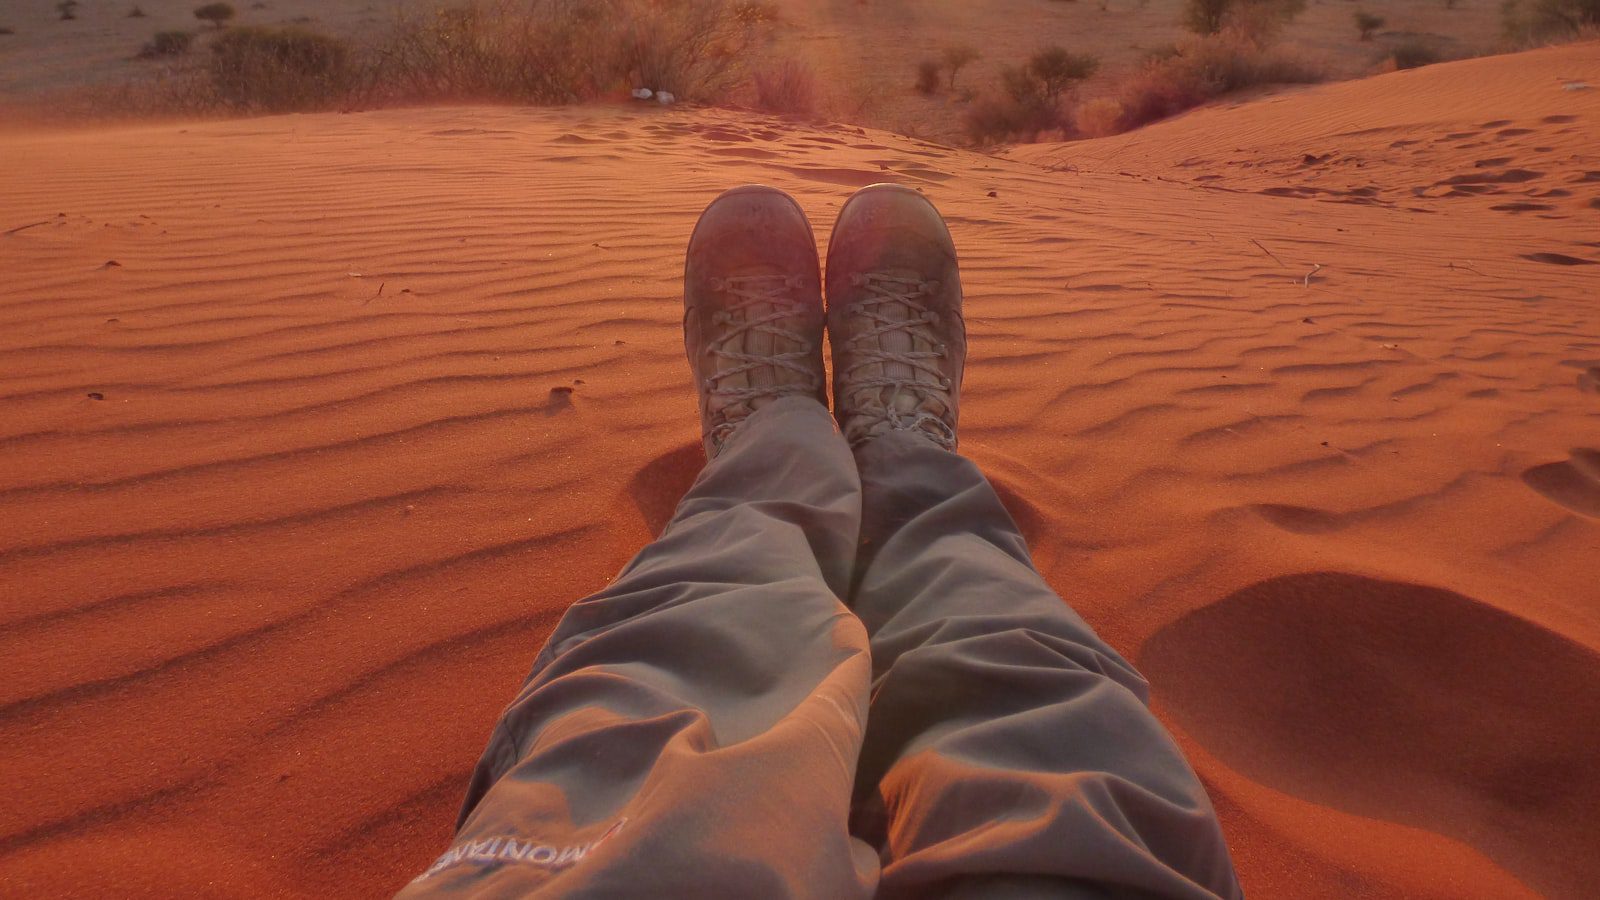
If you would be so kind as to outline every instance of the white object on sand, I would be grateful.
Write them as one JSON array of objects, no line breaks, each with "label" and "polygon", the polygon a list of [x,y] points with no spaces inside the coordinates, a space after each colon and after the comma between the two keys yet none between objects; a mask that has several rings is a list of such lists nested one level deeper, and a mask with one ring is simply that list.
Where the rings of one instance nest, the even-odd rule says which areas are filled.
[{"label": "white object on sand", "polygon": [[640,100],[650,100],[654,93],[651,89],[641,87],[635,89],[631,92],[633,97]]},{"label": "white object on sand", "polygon": [[674,103],[676,99],[672,93],[664,91],[657,91],[655,97],[662,105],[668,105]]}]

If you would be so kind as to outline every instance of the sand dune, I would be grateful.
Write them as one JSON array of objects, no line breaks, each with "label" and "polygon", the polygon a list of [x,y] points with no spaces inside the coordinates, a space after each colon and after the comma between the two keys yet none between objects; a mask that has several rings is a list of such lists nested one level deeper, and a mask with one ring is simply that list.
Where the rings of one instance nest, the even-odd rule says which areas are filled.
[{"label": "sand dune", "polygon": [[833,213],[854,186],[889,179],[921,187],[944,208],[963,254],[972,344],[963,445],[1000,483],[1051,582],[1154,679],[1157,703],[1216,795],[1248,891],[1258,897],[1582,897],[1593,891],[1600,785],[1591,762],[1600,731],[1600,385],[1599,94],[1600,63],[1593,44],[1442,66],[1191,115],[1130,136],[988,157],[881,133],[708,111],[618,108],[409,110],[0,136],[0,404],[0,769],[23,790],[0,813],[0,893],[22,896],[377,896],[400,886],[444,845],[465,778],[495,717],[565,605],[602,585],[662,522],[699,465],[693,397],[680,353],[682,248],[700,206],[726,185],[763,180],[796,193],[825,241]]}]

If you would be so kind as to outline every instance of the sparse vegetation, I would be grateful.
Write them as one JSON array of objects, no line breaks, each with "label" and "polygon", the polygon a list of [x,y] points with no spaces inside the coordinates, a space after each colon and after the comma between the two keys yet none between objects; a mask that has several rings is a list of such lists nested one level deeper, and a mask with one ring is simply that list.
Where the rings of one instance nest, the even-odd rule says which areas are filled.
[{"label": "sparse vegetation", "polygon": [[0,26],[0,36],[5,36],[14,35],[15,33],[14,29],[8,26]]},{"label": "sparse vegetation", "polygon": [[147,16],[140,6],[134,5],[127,14],[127,18],[143,18]]},{"label": "sparse vegetation", "polygon": [[941,56],[943,64],[948,73],[948,85],[950,90],[954,91],[956,84],[956,78],[960,71],[980,58],[979,50],[969,45],[962,44],[947,46],[943,51]]},{"label": "sparse vegetation", "polygon": [[235,10],[230,4],[221,2],[209,3],[196,8],[193,13],[196,19],[211,22],[216,28],[221,29],[226,22],[234,18]]},{"label": "sparse vegetation", "polygon": [[274,28],[251,26],[231,29],[211,43],[212,54],[207,67],[209,86],[222,104],[238,110],[272,112],[314,107],[329,97],[347,94],[355,75],[350,44],[342,40],[295,27]]},{"label": "sparse vegetation", "polygon": [[1394,47],[1391,57],[1396,69],[1411,69],[1433,64],[1441,61],[1443,57],[1437,48],[1428,42],[1412,38],[1404,41]]},{"label": "sparse vegetation", "polygon": [[982,144],[1011,139],[1034,139],[1042,132],[1054,130],[1067,131],[1071,125],[1063,101],[1064,94],[1096,70],[1098,62],[1094,57],[1072,53],[1059,46],[1048,46],[1036,52],[1023,67],[1005,67],[1001,73],[1001,91],[984,96],[968,107],[964,122],[969,136],[974,142]]},{"label": "sparse vegetation", "polygon": [[786,114],[808,115],[816,111],[817,101],[816,77],[811,68],[804,62],[794,59],[785,59],[767,68],[756,71],[752,79],[757,107],[763,110]]},{"label": "sparse vegetation", "polygon": [[1358,10],[1352,15],[1362,41],[1372,41],[1374,32],[1383,27],[1386,21],[1383,17],[1364,10]]},{"label": "sparse vegetation", "polygon": [[423,101],[498,100],[546,104],[575,102],[617,95],[641,86],[695,102],[746,101],[779,112],[810,113],[819,101],[814,74],[800,62],[781,63],[753,72],[748,64],[770,36],[770,4],[708,0],[495,0],[402,17],[389,29],[361,46],[300,27],[228,29],[218,36],[205,63],[161,72],[160,81],[123,91],[123,107],[189,113],[220,110],[255,112],[343,108]]},{"label": "sparse vegetation", "polygon": [[60,20],[67,21],[76,19],[76,10],[79,4],[76,0],[60,0],[56,5]]},{"label": "sparse vegetation", "polygon": [[1600,0],[1505,0],[1501,7],[1503,31],[1507,39],[1517,44],[1529,44],[1557,40],[1569,39],[1600,28]]},{"label": "sparse vegetation", "polygon": [[1183,12],[1183,24],[1191,31],[1202,36],[1217,34],[1230,27],[1237,31],[1245,32],[1258,41],[1270,35],[1301,12],[1305,6],[1305,0],[1187,0]]},{"label": "sparse vegetation", "polygon": [[179,56],[187,52],[192,43],[194,35],[189,32],[177,30],[157,32],[150,41],[146,43],[137,56],[144,59]]},{"label": "sparse vegetation", "polygon": [[918,64],[915,85],[917,91],[925,95],[931,95],[937,92],[944,80],[943,66],[940,60],[932,59],[924,59]]},{"label": "sparse vegetation", "polygon": [[1084,133],[1097,136],[1121,132],[1179,113],[1223,95],[1257,85],[1317,82],[1323,79],[1323,72],[1291,54],[1260,45],[1245,37],[1225,32],[1217,35],[1192,38],[1177,45],[1174,55],[1149,60],[1144,68],[1124,82],[1115,96],[1091,101],[1079,111],[1079,125]]}]

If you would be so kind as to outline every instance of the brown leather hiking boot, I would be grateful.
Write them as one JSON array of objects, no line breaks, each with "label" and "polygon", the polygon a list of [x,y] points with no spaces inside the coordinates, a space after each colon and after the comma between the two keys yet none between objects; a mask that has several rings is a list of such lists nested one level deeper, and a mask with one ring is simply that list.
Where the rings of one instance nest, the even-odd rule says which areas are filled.
[{"label": "brown leather hiking boot", "polygon": [[810,396],[826,405],[825,377],[821,349],[824,318],[816,244],[808,221],[798,204],[789,195],[769,187],[753,185],[731,189],[715,199],[702,214],[690,240],[686,258],[684,327],[686,352],[699,389],[703,440],[708,459],[715,458],[739,424],[757,409],[784,395]]},{"label": "brown leather hiking boot", "polygon": [[881,183],[857,191],[841,209],[830,243],[827,264],[827,322],[833,359],[834,413],[852,447],[891,430],[913,431],[952,451],[956,448],[959,394],[966,351],[961,290],[956,252],[947,227],[932,203],[911,188]]}]

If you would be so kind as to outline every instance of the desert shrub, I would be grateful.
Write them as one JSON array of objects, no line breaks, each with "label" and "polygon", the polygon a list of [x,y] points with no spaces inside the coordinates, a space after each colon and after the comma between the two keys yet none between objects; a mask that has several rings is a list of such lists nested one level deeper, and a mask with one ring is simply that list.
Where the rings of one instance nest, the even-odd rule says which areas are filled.
[{"label": "desert shrub", "polygon": [[1600,0],[1507,0],[1502,6],[1503,31],[1509,40],[1521,44],[1573,38],[1600,26]]},{"label": "desert shrub", "polygon": [[1314,66],[1285,52],[1262,47],[1244,38],[1224,33],[1207,37],[1193,38],[1180,44],[1176,56],[1151,61],[1122,84],[1115,99],[1122,112],[1112,131],[1123,131],[1183,112],[1219,96],[1253,86],[1268,84],[1310,83],[1322,80],[1324,74]]},{"label": "desert shrub", "polygon": [[1079,106],[1075,115],[1075,125],[1078,131],[1089,137],[1100,137],[1117,133],[1120,129],[1124,111],[1120,101],[1109,97],[1099,97],[1087,101]]},{"label": "desert shrub", "polygon": [[193,13],[196,19],[210,22],[218,29],[222,28],[225,22],[235,17],[235,9],[228,3],[217,2],[206,4],[196,8]]},{"label": "desert shrub", "polygon": [[14,29],[8,26],[0,26],[0,36],[14,35],[15,33]]},{"label": "desert shrub", "polygon": [[1230,5],[1230,0],[1188,0],[1183,10],[1183,23],[1189,30],[1202,35],[1219,33],[1224,23],[1224,18]]},{"label": "desert shrub", "polygon": [[1373,33],[1383,26],[1386,20],[1380,16],[1363,10],[1359,10],[1353,13],[1353,18],[1360,35],[1362,41],[1372,41]]},{"label": "desert shrub", "polygon": [[745,77],[743,62],[756,39],[752,27],[735,19],[724,0],[667,0],[663,1],[631,0],[620,4],[617,38],[622,70],[635,79],[635,85],[669,91],[681,98],[710,101],[726,95]]},{"label": "desert shrub", "polygon": [[957,75],[961,70],[980,58],[979,50],[969,45],[961,44],[948,46],[942,51],[941,58],[944,66],[948,72],[948,84],[950,89],[954,91]]},{"label": "desert shrub", "polygon": [[1000,91],[984,96],[967,108],[963,123],[968,135],[975,143],[983,144],[1012,139],[1034,139],[1040,132],[1070,128],[1069,117],[1062,101],[1065,93],[1096,70],[1098,61],[1093,57],[1072,53],[1058,46],[1050,46],[1037,51],[1023,67],[1008,66],[1002,69]]},{"label": "desert shrub", "polygon": [[751,78],[757,107],[767,111],[790,114],[809,114],[815,111],[817,104],[816,78],[811,68],[799,60],[785,59],[769,67],[756,71]]},{"label": "desert shrub", "polygon": [[76,19],[76,10],[79,4],[74,0],[60,0],[56,5],[60,20],[67,21]]},{"label": "desert shrub", "polygon": [[234,109],[271,112],[324,107],[340,102],[350,91],[354,82],[351,46],[345,41],[296,27],[240,27],[220,36],[211,45],[212,55],[207,66],[208,84],[221,104]]},{"label": "desert shrub", "polygon": [[[241,28],[219,33],[205,64],[149,72],[158,81],[114,99],[105,89],[105,100],[129,99],[137,108],[152,112],[268,111],[380,105],[422,101],[487,100],[556,104],[623,95],[637,86],[670,92],[685,100],[716,102],[760,90],[747,64],[772,36],[760,4],[721,0],[487,0],[399,16],[391,26],[358,46],[301,28]],[[767,93],[766,103],[796,111],[816,102],[814,79],[797,67],[775,66],[760,73]]]},{"label": "desert shrub", "polygon": [[931,95],[937,92],[944,80],[943,65],[938,59],[925,59],[918,64],[915,85],[917,91],[926,95]]},{"label": "desert shrub", "polygon": [[1230,26],[1239,31],[1248,33],[1258,42],[1270,36],[1285,23],[1297,16],[1305,8],[1305,0],[1187,0],[1183,9],[1182,20],[1187,29],[1201,35],[1217,34]]},{"label": "desert shrub", "polygon": [[1059,46],[1049,46],[1037,51],[1030,59],[1025,69],[1026,73],[1039,83],[1044,92],[1052,99],[1057,98],[1072,85],[1091,76],[1098,69],[1098,59],[1084,54],[1074,54]]},{"label": "desert shrub", "polygon": [[174,30],[158,32],[139,52],[138,56],[145,59],[176,56],[186,53],[192,44],[194,35],[190,32]]},{"label": "desert shrub", "polygon": [[127,14],[127,18],[142,18],[147,16],[140,6],[134,5]]},{"label": "desert shrub", "polygon": [[538,103],[573,102],[640,87],[669,92],[681,99],[713,102],[726,98],[746,77],[745,63],[764,36],[763,28],[742,19],[741,4],[712,0],[535,0],[527,4],[494,3],[459,6],[405,18],[380,42],[368,100],[496,98]]},{"label": "desert shrub", "polygon": [[1433,64],[1441,61],[1443,57],[1437,48],[1430,43],[1417,39],[1408,39],[1395,46],[1392,52],[1392,59],[1396,69],[1411,69]]}]

